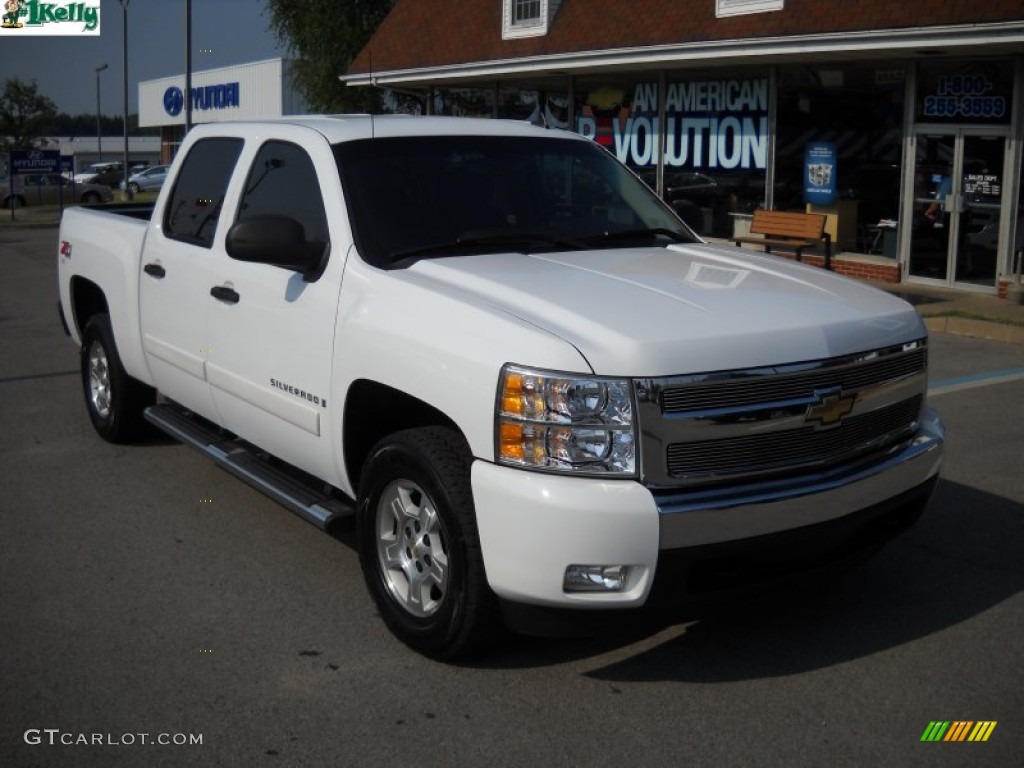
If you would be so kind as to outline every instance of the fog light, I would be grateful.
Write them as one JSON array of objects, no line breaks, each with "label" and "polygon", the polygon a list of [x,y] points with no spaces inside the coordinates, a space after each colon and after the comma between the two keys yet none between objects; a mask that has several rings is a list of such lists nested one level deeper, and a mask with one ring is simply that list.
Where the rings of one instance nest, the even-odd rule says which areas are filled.
[{"label": "fog light", "polygon": [[563,590],[567,592],[593,592],[597,591],[608,592],[620,591],[625,588],[628,577],[629,567],[624,565],[569,565],[566,570],[564,578]]}]

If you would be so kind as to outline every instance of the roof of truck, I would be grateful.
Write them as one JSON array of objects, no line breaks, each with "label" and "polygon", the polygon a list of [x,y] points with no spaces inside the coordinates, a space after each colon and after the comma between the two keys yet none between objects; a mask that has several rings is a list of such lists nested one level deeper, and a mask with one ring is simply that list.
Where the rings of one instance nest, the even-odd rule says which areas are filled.
[{"label": "roof of truck", "polygon": [[[533,136],[552,135],[549,130],[521,121],[481,118],[393,115],[379,115],[375,116],[360,114],[356,115],[335,115],[289,116],[251,121],[234,121],[210,123],[198,126],[194,130],[198,133],[211,133],[219,136],[229,131],[232,124],[237,126],[272,123],[307,127],[320,133],[331,143],[361,139],[405,136],[454,135]],[[566,131],[558,130],[557,135],[579,138],[577,134]]]}]

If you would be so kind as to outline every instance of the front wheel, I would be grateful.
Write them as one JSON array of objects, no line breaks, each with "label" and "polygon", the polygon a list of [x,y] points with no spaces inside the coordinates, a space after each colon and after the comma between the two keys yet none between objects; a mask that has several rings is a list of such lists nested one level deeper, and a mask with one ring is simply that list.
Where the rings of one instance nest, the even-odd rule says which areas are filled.
[{"label": "front wheel", "polygon": [[94,204],[100,202],[100,196],[95,192],[90,191],[86,193],[82,196],[82,203],[87,204]]},{"label": "front wheel", "polygon": [[398,638],[413,649],[438,660],[451,660],[477,650],[501,628],[495,598],[487,584],[477,530],[469,477],[471,455],[463,437],[455,431],[439,426],[392,433],[374,448],[362,474],[357,517],[360,562],[370,592],[387,626]]},{"label": "front wheel", "polygon": [[84,327],[80,361],[83,390],[89,416],[97,433],[107,441],[115,443],[128,442],[137,437],[145,427],[143,410],[155,400],[155,390],[128,376],[122,365],[116,348],[108,314],[99,314],[90,318]]},{"label": "front wheel", "polygon": [[134,182],[130,182],[128,185],[128,189],[132,194],[136,194],[140,192],[140,187],[138,183]]}]

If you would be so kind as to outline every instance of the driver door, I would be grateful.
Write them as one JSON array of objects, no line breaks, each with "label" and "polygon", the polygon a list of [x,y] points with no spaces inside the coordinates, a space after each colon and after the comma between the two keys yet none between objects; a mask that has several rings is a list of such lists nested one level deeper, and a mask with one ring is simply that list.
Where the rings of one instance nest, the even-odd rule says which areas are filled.
[{"label": "driver door", "polygon": [[223,248],[218,249],[212,284],[222,289],[207,318],[209,344],[207,372],[215,405],[228,429],[270,453],[323,479],[334,476],[333,442],[329,431],[330,414],[342,405],[331,390],[335,324],[341,285],[344,250],[337,247],[342,235],[330,231],[322,188],[331,190],[331,205],[341,206],[339,178],[329,144],[320,136],[304,129],[282,127],[279,136],[297,132],[293,140],[264,140],[252,157],[233,224],[255,216],[286,216],[302,224],[306,241],[323,250],[321,266],[317,273],[304,275],[286,267],[232,260]]}]

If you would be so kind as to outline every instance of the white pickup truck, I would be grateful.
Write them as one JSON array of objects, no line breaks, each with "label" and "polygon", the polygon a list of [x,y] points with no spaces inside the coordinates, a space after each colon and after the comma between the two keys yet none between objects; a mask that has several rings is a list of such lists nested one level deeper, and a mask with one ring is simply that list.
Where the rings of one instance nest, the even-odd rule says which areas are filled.
[{"label": "white pickup truck", "polygon": [[495,120],[354,116],[206,125],[190,131],[154,207],[66,211],[61,225],[58,261],[61,315],[80,353],[85,402],[95,429],[109,441],[128,441],[148,421],[214,458],[218,463],[323,528],[353,515],[363,573],[385,623],[404,643],[434,658],[449,659],[473,651],[503,623],[517,629],[552,629],[569,617],[630,617],[628,609],[675,603],[735,586],[833,566],[870,551],[918,518],[938,478],[943,451],[943,425],[926,405],[927,331],[910,305],[868,286],[771,255],[701,242],[641,181],[599,146],[577,135]]}]

